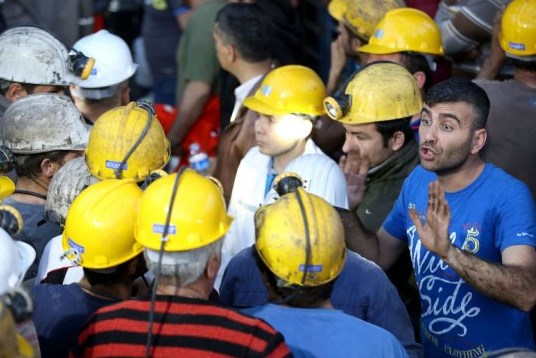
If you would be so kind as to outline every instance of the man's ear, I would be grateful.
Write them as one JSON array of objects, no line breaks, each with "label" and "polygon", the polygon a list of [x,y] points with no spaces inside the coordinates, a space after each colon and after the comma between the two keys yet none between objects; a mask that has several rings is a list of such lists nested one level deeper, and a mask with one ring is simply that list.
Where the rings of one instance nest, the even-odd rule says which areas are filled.
[{"label": "man's ear", "polygon": [[396,132],[395,132],[390,140],[390,144],[391,148],[393,151],[397,151],[401,148],[402,148],[405,142],[405,136],[403,132],[402,131],[398,131]]},{"label": "man's ear", "polygon": [[424,72],[420,71],[416,71],[416,72],[412,74],[417,84],[418,88],[422,90],[423,89],[426,82],[426,75]]},{"label": "man's ear", "polygon": [[485,128],[475,130],[473,136],[473,141],[471,151],[472,155],[478,153],[483,148],[486,142],[487,138],[487,132]]},{"label": "man's ear", "polygon": [[41,161],[40,167],[41,169],[41,173],[46,177],[50,179],[51,179],[56,172],[60,169],[62,165],[59,163],[55,162],[48,158],[46,158]]},{"label": "man's ear", "polygon": [[19,83],[11,83],[6,92],[5,97],[11,102],[17,101],[18,100],[28,95],[28,94],[25,88]]},{"label": "man's ear", "polygon": [[305,119],[301,120],[298,130],[298,133],[302,139],[308,138],[312,131],[313,127],[313,121],[311,120],[310,120]]},{"label": "man's ear", "polygon": [[207,264],[206,271],[205,269],[206,274],[209,279],[215,279],[216,277],[221,264],[221,255],[215,254],[213,254],[209,259]]}]

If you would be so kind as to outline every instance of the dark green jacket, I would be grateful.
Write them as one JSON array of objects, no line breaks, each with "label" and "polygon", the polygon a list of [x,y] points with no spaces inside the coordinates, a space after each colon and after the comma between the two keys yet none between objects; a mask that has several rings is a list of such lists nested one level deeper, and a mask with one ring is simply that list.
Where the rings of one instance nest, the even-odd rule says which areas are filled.
[{"label": "dark green jacket", "polygon": [[414,140],[406,144],[390,158],[378,166],[370,170],[366,180],[367,188],[362,201],[356,210],[357,215],[367,230],[375,232],[380,228],[398,196],[404,181],[409,174],[419,164],[418,147]]}]

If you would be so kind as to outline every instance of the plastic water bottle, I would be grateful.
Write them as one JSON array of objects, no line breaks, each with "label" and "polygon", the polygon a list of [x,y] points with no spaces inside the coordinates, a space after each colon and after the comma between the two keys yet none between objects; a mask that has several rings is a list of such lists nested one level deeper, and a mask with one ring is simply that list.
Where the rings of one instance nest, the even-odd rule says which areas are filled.
[{"label": "plastic water bottle", "polygon": [[193,169],[199,173],[203,175],[207,175],[211,164],[209,159],[207,153],[201,150],[200,145],[195,142],[190,144],[189,149],[190,154],[189,155],[189,166]]}]

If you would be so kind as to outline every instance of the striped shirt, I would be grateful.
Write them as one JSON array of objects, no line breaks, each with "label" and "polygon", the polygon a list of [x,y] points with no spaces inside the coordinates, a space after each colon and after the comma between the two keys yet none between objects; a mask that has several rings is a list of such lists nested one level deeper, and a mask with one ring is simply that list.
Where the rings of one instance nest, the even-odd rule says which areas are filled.
[{"label": "striped shirt", "polygon": [[[262,320],[245,315],[241,313],[204,300],[174,296],[157,296],[154,313],[151,357],[223,357],[227,356],[238,357],[290,357],[291,353],[285,343],[283,336]],[[149,299],[140,299],[121,302],[98,310],[83,327],[78,337],[77,347],[71,352],[73,357],[145,357],[149,313],[151,304]]]}]

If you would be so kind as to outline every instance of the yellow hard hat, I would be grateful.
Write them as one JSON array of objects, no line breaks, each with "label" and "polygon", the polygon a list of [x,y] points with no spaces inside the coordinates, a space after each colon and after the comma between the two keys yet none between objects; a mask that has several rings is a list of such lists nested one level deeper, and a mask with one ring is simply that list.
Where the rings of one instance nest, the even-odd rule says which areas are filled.
[{"label": "yellow hard hat", "polygon": [[502,28],[499,40],[502,48],[507,54],[515,56],[529,56],[536,55],[536,0],[515,0],[510,2],[504,11],[502,18]]},{"label": "yellow hard hat", "polygon": [[93,184],[84,190],[76,197],[68,211],[62,241],[63,249],[67,258],[73,262],[89,269],[103,269],[112,268],[133,258],[142,252],[143,248],[134,240],[134,226],[141,197],[143,192],[133,179],[124,179],[120,180],[110,179]]},{"label": "yellow hard hat", "polygon": [[320,197],[306,192],[303,188],[299,187],[296,191],[285,195],[272,204],[261,207],[255,214],[256,240],[255,247],[260,257],[273,274],[284,281],[289,285],[306,286],[318,286],[334,280],[340,273],[344,266],[346,251],[343,226],[338,213],[330,204]]},{"label": "yellow hard hat", "polygon": [[153,170],[160,169],[168,162],[170,155],[170,145],[162,127],[149,104],[132,102],[125,106],[117,107],[106,112],[98,118],[90,132],[86,153],[86,162],[92,174],[100,179],[115,179],[132,178],[138,181],[143,181]]},{"label": "yellow hard hat", "polygon": [[326,95],[326,90],[324,84],[318,75],[311,69],[307,67],[298,65],[289,65],[274,69],[263,80],[260,87],[253,96],[246,98],[242,104],[248,108],[256,112],[267,115],[302,114],[316,116],[324,114],[322,102]]},{"label": "yellow hard hat", "polygon": [[345,124],[364,124],[405,118],[420,112],[422,108],[422,102],[420,90],[413,76],[403,67],[397,64],[389,62],[376,62],[363,67],[349,82],[344,91],[344,96],[327,97],[324,102],[328,116]]},{"label": "yellow hard hat", "polygon": [[[233,218],[227,215],[222,191],[215,178],[205,177],[190,169],[186,169],[180,174],[175,174],[160,178],[149,185],[142,197],[140,207],[140,213],[136,222],[135,231],[136,240],[145,247],[156,251],[160,250],[163,237],[165,241],[164,252],[188,251],[211,244],[224,236],[229,228]],[[176,179],[178,183],[174,194],[174,190]],[[168,226],[166,223],[169,215]]]},{"label": "yellow hard hat", "polygon": [[12,195],[15,190],[15,185],[11,179],[9,177],[5,176],[0,176],[0,199],[2,199],[6,197]]},{"label": "yellow hard hat", "polygon": [[367,44],[357,49],[361,52],[375,54],[388,54],[402,52],[415,52],[424,54],[439,55],[443,55],[443,50],[440,30],[434,20],[424,12],[413,8],[401,8],[388,11],[377,25],[372,36]]},{"label": "yellow hard hat", "polygon": [[18,335],[13,315],[5,303],[3,297],[0,301],[0,357],[27,358],[35,357],[33,349],[29,342],[19,334]]},{"label": "yellow hard hat", "polygon": [[406,6],[402,0],[349,0],[346,6],[346,10],[343,16],[344,23],[358,36],[367,40],[371,37],[377,24],[388,11],[394,9]]},{"label": "yellow hard hat", "polygon": [[333,0],[329,2],[328,7],[328,11],[330,15],[338,21],[342,21],[344,14],[346,11],[347,4],[348,0]]}]

